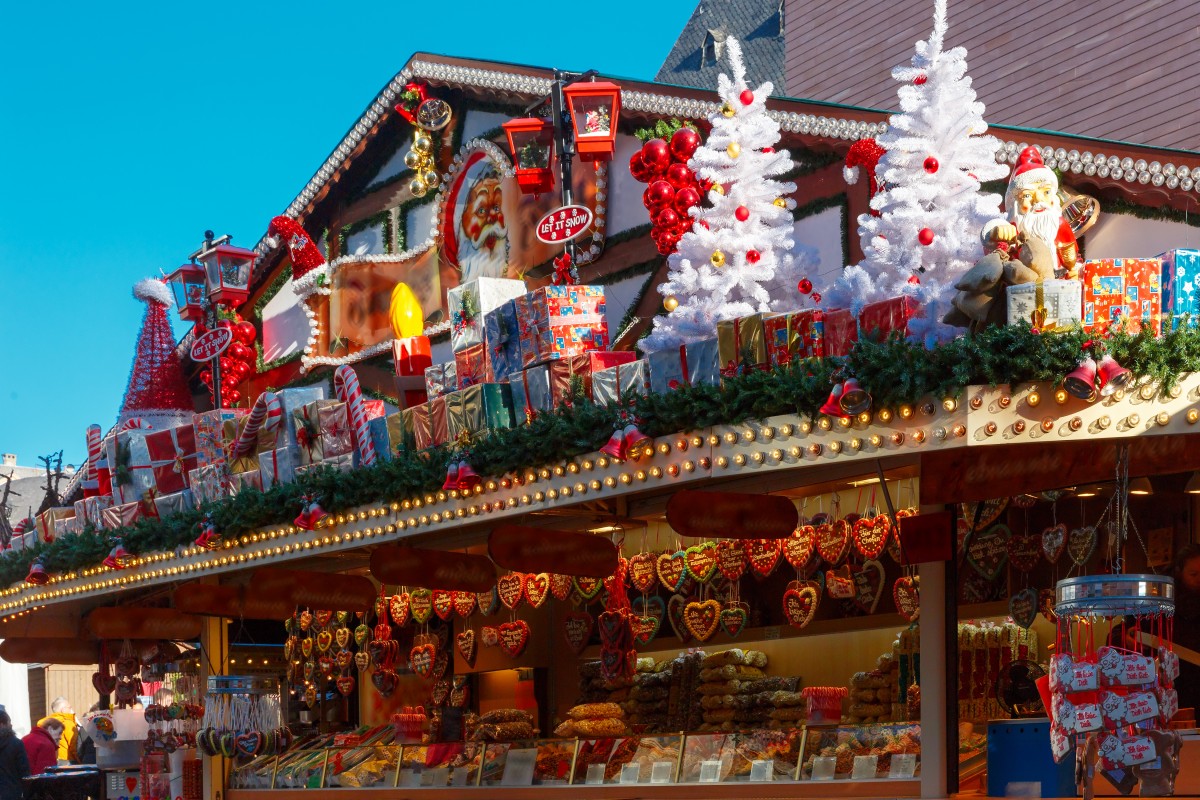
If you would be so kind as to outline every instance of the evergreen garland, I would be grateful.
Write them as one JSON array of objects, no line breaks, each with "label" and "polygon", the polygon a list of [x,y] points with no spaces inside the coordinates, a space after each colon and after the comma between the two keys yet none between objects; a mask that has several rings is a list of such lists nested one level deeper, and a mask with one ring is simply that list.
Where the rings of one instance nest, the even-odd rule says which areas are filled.
[{"label": "evergreen garland", "polygon": [[[1158,338],[1147,332],[1135,335],[1118,333],[1107,339],[1076,329],[1044,335],[1034,333],[1027,324],[995,327],[927,349],[898,337],[860,339],[845,358],[797,361],[772,371],[756,371],[726,379],[722,387],[703,385],[632,399],[629,411],[640,420],[641,430],[651,437],[787,414],[815,419],[838,375],[854,375],[874,399],[875,408],[915,403],[925,397],[958,396],[967,386],[1056,382],[1073,369],[1085,354],[1108,352],[1136,375],[1159,383],[1159,392],[1169,392],[1182,374],[1200,371],[1200,331],[1187,326],[1183,326]],[[204,514],[211,513],[216,530],[226,537],[285,523],[300,511],[303,494],[313,493],[327,510],[336,512],[371,503],[388,502],[438,490],[445,478],[451,447],[415,452],[401,444],[394,459],[346,473],[331,468],[308,471],[291,484],[276,485],[266,492],[244,491],[231,499],[160,519],[144,519],[114,532],[86,528],[83,534],[5,554],[0,560],[0,586],[23,580],[33,559],[40,557],[51,575],[98,565],[117,536],[135,555],[191,546]],[[537,415],[529,424],[489,433],[472,444],[472,466],[483,476],[497,476],[557,462],[600,449],[615,428],[620,410],[616,405],[598,406],[579,394],[563,407]]]}]

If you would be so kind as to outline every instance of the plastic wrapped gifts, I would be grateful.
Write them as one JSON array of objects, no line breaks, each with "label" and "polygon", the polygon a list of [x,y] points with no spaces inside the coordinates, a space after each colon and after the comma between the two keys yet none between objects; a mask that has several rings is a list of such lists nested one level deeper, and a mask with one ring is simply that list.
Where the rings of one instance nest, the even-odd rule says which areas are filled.
[{"label": "plastic wrapped gifts", "polygon": [[520,297],[526,293],[524,281],[495,278],[478,278],[449,289],[447,293],[447,301],[451,319],[451,343],[453,351],[457,352],[469,346],[484,343],[484,316],[507,301]]},{"label": "plastic wrapped gifts", "polygon": [[517,299],[515,305],[522,366],[532,366],[554,359],[580,354],[594,350],[605,350],[609,346],[604,288],[600,286],[570,285],[552,285],[540,288]]},{"label": "plastic wrapped gifts", "polygon": [[1158,258],[1146,259],[1125,258],[1089,260],[1082,265],[1083,314],[1082,319],[1085,330],[1096,332],[1120,329],[1133,334],[1146,328],[1157,335],[1162,329],[1162,263]]},{"label": "plastic wrapped gifts", "polygon": [[508,384],[484,383],[453,393],[445,398],[449,440],[456,440],[464,434],[474,438],[492,431],[513,427],[513,400]]},{"label": "plastic wrapped gifts", "polygon": [[713,337],[678,347],[651,353],[648,357],[652,393],[663,393],[686,386],[707,385],[720,385],[719,353],[717,339]]}]

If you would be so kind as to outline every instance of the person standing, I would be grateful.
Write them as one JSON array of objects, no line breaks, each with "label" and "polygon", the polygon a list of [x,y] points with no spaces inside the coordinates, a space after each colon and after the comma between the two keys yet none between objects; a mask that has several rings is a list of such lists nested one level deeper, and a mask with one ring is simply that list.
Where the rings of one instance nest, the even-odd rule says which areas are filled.
[{"label": "person standing", "polygon": [[4,707],[0,705],[0,800],[22,800],[24,793],[22,779],[30,774],[29,764],[23,743],[13,732],[10,718]]},{"label": "person standing", "polygon": [[29,768],[29,775],[39,775],[58,764],[57,754],[64,727],[61,721],[52,717],[40,719],[37,725],[23,740]]},{"label": "person standing", "polygon": [[77,744],[78,724],[73,708],[67,698],[60,696],[52,700],[50,718],[59,720],[63,725],[64,732],[59,743],[57,759],[59,766],[78,762]]}]

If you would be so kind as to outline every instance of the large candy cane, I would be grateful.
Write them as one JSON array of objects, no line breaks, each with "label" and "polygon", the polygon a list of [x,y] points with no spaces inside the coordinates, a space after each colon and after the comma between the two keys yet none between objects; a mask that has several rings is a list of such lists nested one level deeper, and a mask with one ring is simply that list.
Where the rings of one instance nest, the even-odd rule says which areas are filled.
[{"label": "large candy cane", "polygon": [[249,455],[255,451],[255,447],[260,430],[269,432],[278,428],[283,423],[283,409],[282,402],[275,393],[267,391],[262,393],[257,399],[248,417],[244,428],[234,446],[234,456],[239,457]]},{"label": "large candy cane", "polygon": [[144,418],[135,417],[128,419],[118,427],[118,432],[132,430],[151,430],[153,426]]},{"label": "large candy cane", "polygon": [[336,397],[347,404],[351,428],[357,443],[363,466],[372,466],[377,455],[370,435],[368,421],[362,397],[362,393],[356,373],[352,368],[346,365],[341,365],[335,370],[333,384]]},{"label": "large candy cane", "polygon": [[88,459],[87,464],[87,471],[84,477],[85,481],[95,481],[98,477],[98,465],[102,458],[103,446],[102,428],[94,423],[87,428],[86,438]]}]

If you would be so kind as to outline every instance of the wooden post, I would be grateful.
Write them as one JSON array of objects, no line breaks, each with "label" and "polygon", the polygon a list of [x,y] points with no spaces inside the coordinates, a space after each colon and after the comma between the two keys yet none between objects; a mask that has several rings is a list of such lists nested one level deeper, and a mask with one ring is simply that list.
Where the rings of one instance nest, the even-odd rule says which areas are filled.
[{"label": "wooden post", "polygon": [[[222,675],[227,674],[229,655],[228,624],[226,619],[221,617],[203,617],[200,642],[201,646],[200,669],[200,691],[206,691],[208,678],[212,674]],[[226,787],[229,768],[228,760],[221,756],[209,757],[203,774],[203,787],[204,797],[214,800],[221,800]]]}]

